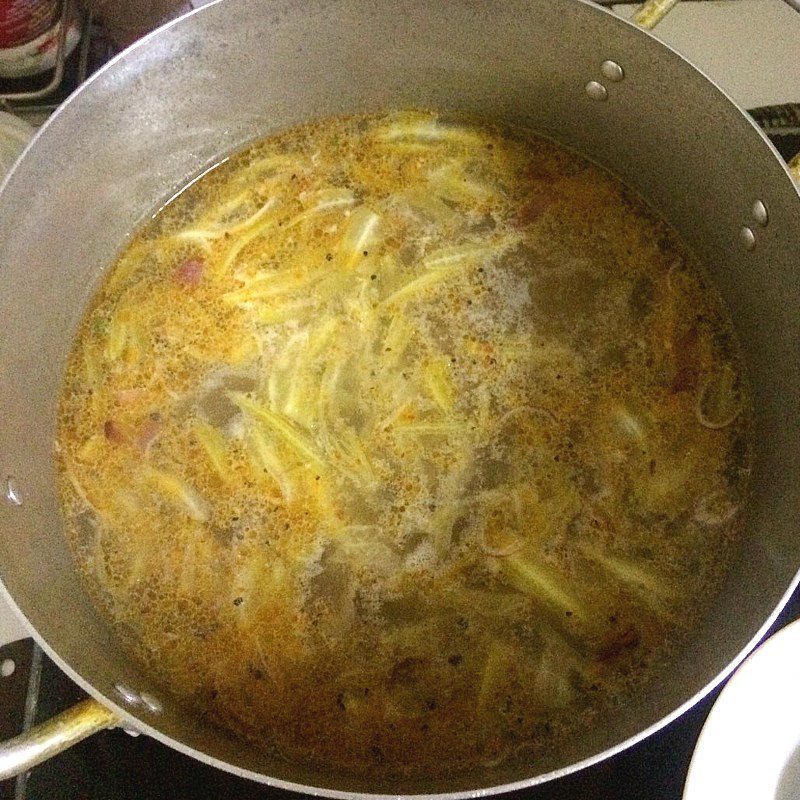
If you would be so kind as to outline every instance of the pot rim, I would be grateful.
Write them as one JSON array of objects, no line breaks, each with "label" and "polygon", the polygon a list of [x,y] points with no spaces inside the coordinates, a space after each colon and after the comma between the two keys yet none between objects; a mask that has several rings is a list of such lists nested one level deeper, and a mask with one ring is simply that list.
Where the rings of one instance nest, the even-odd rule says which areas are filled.
[{"label": "pot rim", "polygon": [[[642,730],[613,746],[563,767],[510,783],[450,792],[392,794],[342,790],[301,784],[240,767],[197,750],[166,734],[132,714],[97,689],[60,656],[33,626],[0,578],[0,594],[17,614],[34,639],[53,662],[86,693],[116,713],[121,719],[121,727],[145,734],[179,752],[223,771],[260,784],[309,795],[348,800],[460,800],[516,791],[562,778],[599,763],[628,749],[665,727],[688,711],[731,675],[765,636],[800,584],[800,567],[771,613],[739,652],[719,673],[672,711]],[[93,74],[57,108],[38,130],[0,183],[0,196],[12,178],[18,165],[37,144],[40,137],[68,105],[78,101],[84,89],[136,49],[145,47],[165,31],[187,19],[227,0],[212,0],[155,29],[115,56]],[[785,162],[763,131],[738,103],[700,68],[672,47],[648,31],[621,17],[608,8],[587,0],[567,0],[612,18],[615,24],[624,25],[651,39],[682,60],[710,84],[747,120],[781,166],[800,199],[800,186],[794,182]]]}]

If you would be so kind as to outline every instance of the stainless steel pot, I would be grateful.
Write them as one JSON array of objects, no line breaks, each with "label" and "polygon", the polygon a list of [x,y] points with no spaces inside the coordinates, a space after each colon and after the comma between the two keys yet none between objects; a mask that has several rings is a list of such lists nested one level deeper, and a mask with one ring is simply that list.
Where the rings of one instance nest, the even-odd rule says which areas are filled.
[{"label": "stainless steel pot", "polygon": [[[206,762],[260,782],[339,797],[354,793],[475,795],[537,784],[609,757],[671,721],[729,673],[765,631],[799,579],[800,427],[796,424],[800,383],[800,197],[784,164],[754,123],[703,74],[647,32],[581,0],[306,0],[225,0],[170,24],[122,54],[73,95],[43,128],[6,182],[0,195],[0,366],[3,376],[0,466],[7,502],[0,504],[0,572],[6,592],[27,619],[33,634],[52,658],[95,699],[29,742],[8,744],[0,752],[0,777],[22,770],[57,747],[113,723],[128,726]],[[316,117],[406,105],[450,109],[531,126],[601,162],[640,190],[707,264],[732,313],[747,356],[757,407],[755,489],[747,534],[727,579],[687,646],[665,676],[547,762],[501,766],[468,775],[377,783],[276,761],[205,722],[166,694],[124,656],[82,591],[63,540],[54,477],[53,447],[56,406],[65,359],[85,304],[128,233],[161,201],[204,167],[257,136]]]}]

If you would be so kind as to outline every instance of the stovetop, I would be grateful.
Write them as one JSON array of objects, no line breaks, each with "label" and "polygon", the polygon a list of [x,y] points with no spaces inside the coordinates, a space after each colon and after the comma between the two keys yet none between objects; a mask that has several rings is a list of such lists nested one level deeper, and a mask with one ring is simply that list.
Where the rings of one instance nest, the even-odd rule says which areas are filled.
[{"label": "stovetop", "polygon": [[[217,797],[245,800],[301,797],[290,792],[260,786],[211,768],[144,736],[135,737],[119,729],[102,732],[15,780],[0,783],[0,800],[56,800],[78,798],[89,800],[158,800],[165,799],[196,800]],[[800,71],[789,66],[800,62],[800,17],[795,19],[778,0],[741,0],[735,3],[689,3],[679,7],[658,29],[658,34],[700,66],[747,108],[800,100]],[[665,729],[609,760],[553,783],[506,796],[526,800],[679,800],[691,756],[705,718],[719,693],[718,689]],[[24,633],[22,626],[0,599],[0,671],[0,739],[13,735],[35,722],[44,721],[83,697],[83,692],[62,673]],[[758,111],[753,112],[787,160],[800,150],[800,104]],[[86,50],[90,72],[108,57],[110,50],[95,25],[91,48]],[[81,80],[80,50],[67,65],[65,88],[54,98],[57,103]],[[773,625],[771,632],[800,617],[800,589]],[[48,112],[47,104],[32,112],[33,122],[40,122]],[[717,30],[717,37],[707,37],[709,29]],[[209,0],[194,0],[198,6]]]}]

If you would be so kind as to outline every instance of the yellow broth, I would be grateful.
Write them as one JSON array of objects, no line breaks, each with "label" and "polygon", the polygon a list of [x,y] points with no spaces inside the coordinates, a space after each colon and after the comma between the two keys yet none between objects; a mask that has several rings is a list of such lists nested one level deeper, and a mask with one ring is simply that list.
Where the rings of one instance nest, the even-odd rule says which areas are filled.
[{"label": "yellow broth", "polygon": [[288,759],[364,773],[445,774],[549,748],[641,683],[670,655],[718,577],[740,524],[748,472],[748,405],[738,347],[720,300],[681,241],[637,196],[600,168],[526,131],[455,124],[418,111],[319,122],[256,142],[192,184],[134,235],[99,289],[74,344],[61,399],[58,450],[67,538],[88,590],[126,649],[171,691],[235,731]]}]

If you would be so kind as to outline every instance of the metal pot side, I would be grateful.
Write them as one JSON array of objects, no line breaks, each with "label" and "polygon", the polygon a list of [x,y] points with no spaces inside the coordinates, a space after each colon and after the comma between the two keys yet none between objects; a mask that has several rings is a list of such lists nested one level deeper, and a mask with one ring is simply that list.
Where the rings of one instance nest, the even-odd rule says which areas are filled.
[{"label": "metal pot side", "polygon": [[[139,729],[200,760],[251,779],[305,792],[344,797],[362,794],[474,796],[538,784],[608,757],[669,722],[728,674],[765,631],[796,584],[800,553],[800,426],[796,425],[800,380],[800,280],[800,198],[781,160],[749,118],[699,71],[648,33],[583,0],[308,0],[223,0],[168,25],[119,56],[73,95],[42,129],[0,191],[0,375],[0,479],[11,475],[19,503],[0,503],[0,574],[5,587],[50,655],[84,688]],[[670,668],[635,698],[549,761],[496,767],[474,774],[381,783],[279,763],[205,722],[159,689],[122,654],[80,587],[62,536],[52,456],[56,405],[65,360],[85,304],[129,232],[190,177],[253,138],[315,117],[408,106],[430,107],[529,125],[602,163],[644,194],[704,261],[732,312],[748,361],[757,411],[756,464],[747,535],[727,578],[688,644]],[[163,711],[124,706],[113,686],[119,682],[160,697]],[[768,211],[768,225],[761,224],[753,206],[760,200]],[[610,59],[623,68],[621,75],[600,65]]]}]

